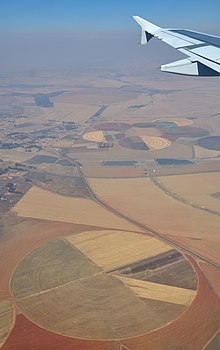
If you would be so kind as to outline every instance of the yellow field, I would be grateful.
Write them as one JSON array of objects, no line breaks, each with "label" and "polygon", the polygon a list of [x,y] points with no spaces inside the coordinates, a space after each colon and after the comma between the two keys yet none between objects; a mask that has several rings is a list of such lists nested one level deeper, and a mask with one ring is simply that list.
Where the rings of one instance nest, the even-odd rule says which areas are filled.
[{"label": "yellow field", "polygon": [[176,236],[197,238],[213,240],[219,240],[219,226],[220,220],[218,216],[196,209],[184,204],[169,196],[159,189],[146,178],[138,179],[89,179],[90,183],[95,192],[106,202],[121,212],[129,216],[161,233]]},{"label": "yellow field", "polygon": [[99,130],[99,131],[90,132],[84,135],[83,136],[84,139],[88,141],[99,142],[105,142],[105,138],[103,132]]},{"label": "yellow field", "polygon": [[156,121],[163,122],[172,122],[176,124],[178,126],[188,126],[193,124],[193,121],[188,119],[181,118],[175,119],[177,118],[162,118],[158,120],[154,120]]},{"label": "yellow field", "polygon": [[97,226],[120,229],[131,230],[138,230],[134,226],[126,222],[126,221],[115,216],[91,200],[78,198],[73,198],[62,196],[34,186],[29,190],[21,200],[17,203],[13,209],[19,216],[56,221]]},{"label": "yellow field", "polygon": [[150,282],[119,276],[116,276],[124,283],[138,296],[142,298],[146,298],[161,301],[177,304],[184,305],[189,305],[192,301],[196,294],[196,292],[192,290],[175,287],[156,283]]},{"label": "yellow field", "polygon": [[110,270],[125,266],[130,264],[168,251],[172,249],[170,246],[166,245],[158,240],[142,234],[133,233],[118,231],[92,231],[90,232],[85,232],[68,238],[69,241],[96,264],[106,270]]},{"label": "yellow field", "polygon": [[167,148],[171,146],[171,142],[168,140],[160,137],[148,136],[140,136],[142,140],[149,148],[149,149],[154,150],[159,150]]},{"label": "yellow field", "polygon": [[5,340],[8,335],[8,334],[12,327],[13,322],[13,318],[14,310],[12,304],[9,300],[7,300],[0,296],[0,347]]},{"label": "yellow field", "polygon": [[162,177],[161,176],[160,181],[163,185],[178,195],[184,198],[193,203],[199,204],[201,206],[220,212],[220,199],[217,199],[212,196],[214,194],[220,192],[220,173],[216,172],[217,173],[210,173],[192,174],[172,176]]}]

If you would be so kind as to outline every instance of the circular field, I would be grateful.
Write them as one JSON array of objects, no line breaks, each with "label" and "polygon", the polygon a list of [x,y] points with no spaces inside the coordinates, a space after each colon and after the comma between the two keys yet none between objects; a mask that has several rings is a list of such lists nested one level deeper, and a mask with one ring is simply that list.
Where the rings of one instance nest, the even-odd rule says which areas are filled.
[{"label": "circular field", "polygon": [[[184,259],[182,255],[163,243],[153,238],[135,233],[109,230],[110,231],[85,232],[69,237],[65,240],[59,239],[48,243],[30,253],[17,267],[12,277],[11,284],[11,291],[19,310],[30,320],[41,327],[56,333],[79,339],[123,339],[139,336],[162,326],[175,319],[185,311],[195,297],[196,276],[190,264]],[[136,279],[132,272],[133,268],[142,271],[144,266],[144,279]],[[168,285],[164,283],[164,276],[170,276]],[[185,274],[182,280],[179,273],[184,267]],[[130,272],[123,275],[125,266]],[[171,265],[175,261],[175,268]],[[155,264],[156,270],[152,270]],[[151,272],[148,272],[148,265]]]},{"label": "circular field", "polygon": [[159,150],[167,148],[171,146],[171,142],[168,140],[164,138],[151,136],[141,136],[141,138],[145,144],[150,148],[148,149],[155,150]]},{"label": "circular field", "polygon": [[101,130],[97,130],[99,131],[90,132],[84,135],[83,134],[83,138],[87,141],[98,142],[105,142],[105,138],[103,132]]},{"label": "circular field", "polygon": [[99,131],[90,132],[84,135],[83,138],[88,141],[95,142],[112,142],[120,139],[123,138],[124,135],[123,134],[116,131],[103,131],[99,130]]},{"label": "circular field", "polygon": [[197,141],[197,144],[201,147],[212,150],[216,151],[220,151],[220,136],[212,136],[208,137],[202,138]]},{"label": "circular field", "polygon": [[111,122],[113,123],[102,123],[95,125],[95,129],[99,130],[110,131],[123,131],[128,129],[132,127],[132,125],[124,123],[117,123]]},{"label": "circular field", "polygon": [[0,338],[0,347],[7,337],[9,333],[12,328],[14,320],[14,308],[11,301],[6,299],[0,294]]},{"label": "circular field", "polygon": [[153,136],[134,136],[132,137],[128,137],[123,139],[118,143],[123,147],[124,147],[136,150],[161,150],[170,147],[171,143],[170,141],[164,138]]}]

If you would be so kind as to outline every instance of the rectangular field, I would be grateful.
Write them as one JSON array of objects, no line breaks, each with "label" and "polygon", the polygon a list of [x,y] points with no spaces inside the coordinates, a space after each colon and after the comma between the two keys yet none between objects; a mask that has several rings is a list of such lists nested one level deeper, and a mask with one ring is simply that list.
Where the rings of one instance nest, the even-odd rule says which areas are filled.
[{"label": "rectangular field", "polygon": [[69,237],[68,239],[70,242],[99,266],[106,270],[111,270],[134,263],[139,261],[171,250],[172,248],[156,239],[142,234],[132,233],[120,231],[101,231],[97,232],[93,231],[91,232],[84,232],[76,236]]}]

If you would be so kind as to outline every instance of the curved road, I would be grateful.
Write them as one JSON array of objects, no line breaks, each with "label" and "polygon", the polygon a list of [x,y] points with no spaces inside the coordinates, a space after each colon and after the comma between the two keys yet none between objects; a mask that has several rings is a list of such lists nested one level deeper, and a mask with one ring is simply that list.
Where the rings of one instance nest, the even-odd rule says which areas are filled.
[{"label": "curved road", "polygon": [[171,239],[167,237],[147,226],[141,223],[140,223],[134,219],[128,217],[100,199],[96,193],[92,189],[79,165],[72,160],[73,163],[77,168],[81,177],[90,193],[92,198],[100,205],[106,209],[119,217],[144,230],[149,233],[153,236],[171,245],[187,254],[188,254],[195,258],[207,263],[208,264],[218,269],[220,269],[220,265],[206,258],[198,253],[196,253],[190,249],[185,247]]}]

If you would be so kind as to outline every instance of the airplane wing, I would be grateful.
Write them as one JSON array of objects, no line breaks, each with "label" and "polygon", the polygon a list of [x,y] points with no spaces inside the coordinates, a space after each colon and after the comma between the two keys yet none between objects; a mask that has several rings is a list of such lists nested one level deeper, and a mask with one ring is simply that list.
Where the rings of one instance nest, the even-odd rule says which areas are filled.
[{"label": "airplane wing", "polygon": [[189,57],[185,59],[160,66],[162,71],[185,75],[202,76],[220,76],[220,37],[210,35],[183,29],[164,29],[145,20],[138,16],[133,16],[134,20],[142,27],[141,44],[145,46],[151,38],[156,37]]}]

